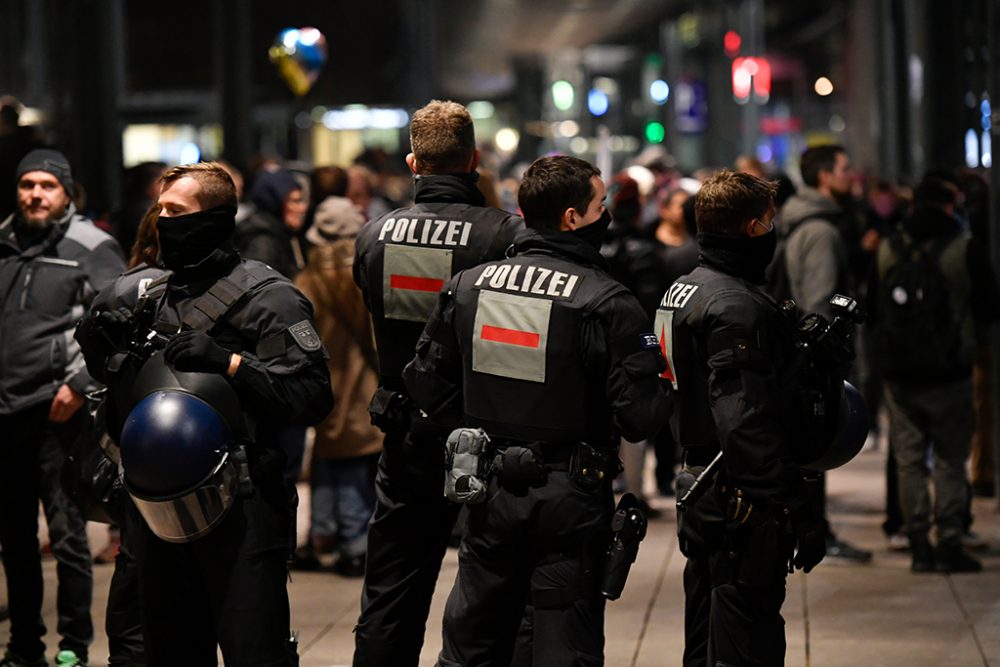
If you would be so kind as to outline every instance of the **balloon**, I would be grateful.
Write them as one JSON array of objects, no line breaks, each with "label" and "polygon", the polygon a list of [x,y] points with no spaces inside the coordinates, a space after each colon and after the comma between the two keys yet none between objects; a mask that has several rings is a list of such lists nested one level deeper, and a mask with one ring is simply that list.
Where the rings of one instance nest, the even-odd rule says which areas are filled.
[{"label": "balloon", "polygon": [[312,27],[286,28],[279,33],[274,44],[269,49],[270,60],[276,66],[281,77],[296,96],[305,95],[310,89],[327,62],[327,45],[326,38],[320,30]]}]

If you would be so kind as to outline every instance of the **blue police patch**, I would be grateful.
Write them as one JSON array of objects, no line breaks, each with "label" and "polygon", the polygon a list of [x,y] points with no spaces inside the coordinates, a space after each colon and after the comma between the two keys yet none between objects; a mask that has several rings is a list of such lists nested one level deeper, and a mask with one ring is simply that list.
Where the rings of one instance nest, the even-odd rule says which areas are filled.
[{"label": "blue police patch", "polygon": [[295,324],[288,328],[292,338],[299,347],[305,351],[312,352],[319,350],[322,345],[321,340],[309,320],[304,320]]},{"label": "blue police patch", "polygon": [[652,333],[640,335],[640,346],[644,349],[659,349],[660,345],[658,338]]}]

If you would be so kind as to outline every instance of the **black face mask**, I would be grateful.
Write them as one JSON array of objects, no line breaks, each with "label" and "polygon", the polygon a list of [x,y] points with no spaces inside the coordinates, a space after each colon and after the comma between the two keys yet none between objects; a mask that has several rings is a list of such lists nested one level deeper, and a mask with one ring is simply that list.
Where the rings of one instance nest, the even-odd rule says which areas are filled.
[{"label": "black face mask", "polygon": [[772,261],[777,246],[777,235],[773,228],[768,233],[753,237],[742,234],[727,234],[699,233],[697,238],[701,253],[701,260],[726,272],[746,279],[757,284],[766,284],[766,268]]},{"label": "black face mask", "polygon": [[584,227],[575,229],[569,232],[574,235],[599,251],[605,239],[606,234],[612,219],[609,211],[605,210],[601,217],[596,221]]},{"label": "black face mask", "polygon": [[163,266],[168,269],[177,270],[197,264],[223,245],[232,234],[235,228],[235,208],[228,206],[220,206],[207,210],[176,217],[159,217],[157,221],[157,233],[159,241],[160,257]]}]

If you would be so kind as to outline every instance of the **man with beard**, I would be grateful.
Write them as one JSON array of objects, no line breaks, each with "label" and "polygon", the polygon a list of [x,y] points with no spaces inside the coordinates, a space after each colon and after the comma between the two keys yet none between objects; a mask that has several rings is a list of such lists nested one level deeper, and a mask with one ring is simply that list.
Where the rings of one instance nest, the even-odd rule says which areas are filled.
[{"label": "man with beard", "polygon": [[92,594],[91,558],[83,517],[60,486],[61,468],[70,446],[91,416],[85,408],[85,394],[98,388],[85,368],[81,350],[72,337],[75,325],[98,291],[107,285],[125,268],[118,244],[77,212],[71,201],[73,182],[70,166],[64,154],[43,148],[27,154],[17,167],[17,211],[0,224],[0,362],[0,430],[6,435],[0,443],[0,543],[9,594],[11,633],[8,649],[0,664],[6,667],[45,665],[44,625],[40,622],[43,597],[43,578],[37,533],[38,499],[42,499],[58,574],[58,631],[61,637],[57,666],[85,665],[93,631],[90,609]]},{"label": "man with beard", "polygon": [[[158,200],[161,212],[156,224],[160,261],[167,273],[149,283],[141,270],[127,273],[99,295],[77,332],[90,371],[108,384],[108,433],[121,443],[125,482],[134,501],[149,504],[133,464],[147,464],[152,445],[137,444],[138,460],[121,424],[125,415],[144,432],[155,432],[157,419],[135,420],[129,401],[154,361],[180,376],[198,376],[230,390],[237,408],[224,416],[233,434],[224,447],[240,481],[228,495],[232,504],[197,533],[167,534],[155,515],[129,507],[126,524],[137,562],[147,666],[214,665],[219,646],[227,665],[270,667],[298,665],[294,640],[290,640],[286,566],[295,514],[294,488],[287,488],[281,474],[286,460],[275,439],[279,430],[291,424],[316,424],[331,410],[332,400],[324,349],[313,327],[311,303],[280,274],[260,262],[243,260],[228,242],[235,226],[236,192],[231,178],[214,162],[173,167],[164,174]],[[135,355],[133,322],[138,316],[124,306],[137,291],[153,306],[151,329],[166,340],[161,361],[158,354],[146,361]],[[184,528],[202,507],[192,492],[179,497],[193,502],[171,512],[168,523]],[[146,476],[159,484],[174,474],[198,472],[193,455],[176,466],[165,465]],[[178,432],[158,459],[167,463],[183,445],[184,432]],[[186,414],[179,428],[198,420]],[[194,491],[208,490],[212,484],[201,483]]]}]

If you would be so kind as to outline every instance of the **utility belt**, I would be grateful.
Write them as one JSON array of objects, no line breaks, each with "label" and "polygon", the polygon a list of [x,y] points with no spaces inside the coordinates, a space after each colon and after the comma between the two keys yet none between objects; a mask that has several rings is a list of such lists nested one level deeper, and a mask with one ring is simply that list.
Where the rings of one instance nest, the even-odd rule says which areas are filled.
[{"label": "utility belt", "polygon": [[482,429],[460,428],[451,432],[445,444],[445,495],[451,502],[473,504],[485,501],[490,478],[495,476],[502,487],[517,492],[547,484],[549,473],[555,471],[566,472],[574,483],[584,490],[595,491],[618,475],[623,470],[616,452],[603,451],[583,442],[532,442],[501,438],[491,439]]}]

